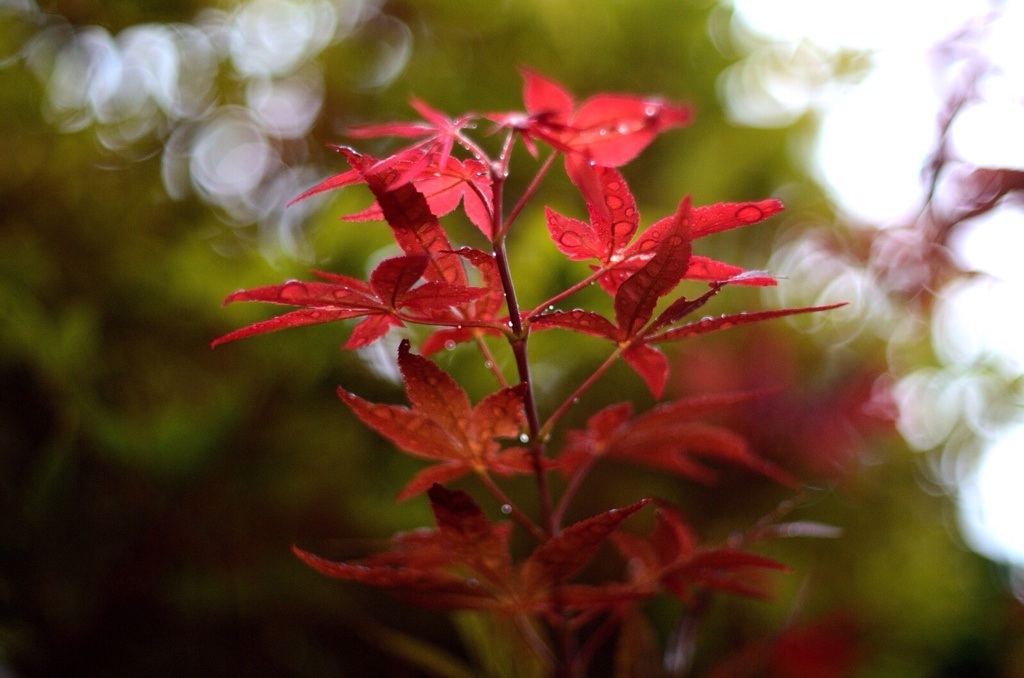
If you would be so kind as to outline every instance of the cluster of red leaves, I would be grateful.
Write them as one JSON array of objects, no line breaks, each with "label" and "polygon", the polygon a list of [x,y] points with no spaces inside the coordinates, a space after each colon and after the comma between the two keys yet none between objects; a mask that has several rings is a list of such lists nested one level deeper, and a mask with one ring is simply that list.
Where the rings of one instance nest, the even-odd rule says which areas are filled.
[{"label": "cluster of red leaves", "polygon": [[[629,402],[610,406],[591,416],[584,431],[568,431],[561,454],[548,454],[548,433],[570,404],[619,356],[640,376],[655,397],[661,398],[670,364],[657,345],[753,323],[832,307],[795,308],[686,320],[727,285],[775,285],[773,277],[693,254],[693,242],[701,237],[760,222],[783,209],[777,200],[692,207],[687,196],[672,214],[641,230],[636,201],[616,167],[629,162],[662,131],[688,123],[690,109],[653,99],[624,95],[596,95],[578,106],[560,85],[525,70],[524,111],[450,118],[416,100],[412,104],[423,120],[357,127],[352,137],[391,136],[412,139],[412,144],[381,160],[338,146],[350,169],[319,184],[297,199],[356,184],[366,184],[376,201],[345,220],[385,220],[402,255],[381,261],[364,282],[340,274],[316,272],[321,281],[288,283],[236,292],[225,301],[258,301],[293,306],[297,309],[224,335],[215,344],[285,328],[359,318],[345,345],[348,349],[366,346],[411,323],[434,328],[416,355],[404,339],[397,354],[409,406],[371,403],[341,388],[337,395],[360,420],[406,453],[434,462],[403,487],[399,500],[427,492],[437,527],[398,535],[387,553],[352,562],[331,562],[295,548],[299,558],[326,575],[379,587],[417,603],[444,608],[471,608],[542,618],[555,633],[570,634],[600,614],[617,621],[633,618],[636,602],[664,592],[687,602],[695,589],[765,595],[751,572],[783,569],[778,563],[734,547],[701,548],[675,508],[658,506],[653,534],[644,537],[618,532],[619,524],[650,501],[613,509],[565,527],[558,523],[592,465],[603,458],[641,464],[707,483],[715,477],[701,457],[735,463],[791,486],[796,480],[752,451],[745,439],[729,430],[695,420],[711,409],[739,402],[745,395],[679,399],[635,416]],[[512,222],[558,155],[585,202],[589,223],[546,210],[547,229],[555,247],[573,261],[589,262],[590,274],[566,291],[524,313],[517,306],[504,244]],[[536,412],[525,349],[531,330],[561,329],[608,340],[613,346],[609,360],[543,423]],[[473,405],[459,384],[426,356],[443,347],[473,341],[489,356],[487,337],[505,337],[516,358],[519,380],[508,380],[493,366],[500,388]],[[492,523],[468,494],[440,485],[472,473],[539,543],[519,564],[509,553],[510,523]],[[510,216],[502,213],[504,182],[516,140],[536,156],[541,143],[553,151]],[[543,515],[535,522],[510,503],[491,475],[535,474]],[[612,544],[629,566],[624,580],[595,585],[572,582],[605,543]],[[439,219],[461,205],[467,217],[491,243],[492,251],[453,246]],[[594,281],[612,298],[612,317],[590,310],[557,311],[553,306]],[[492,159],[466,132],[485,119],[506,135],[500,156]],[[567,488],[553,511],[545,476],[555,467],[567,478]],[[695,297],[671,296],[683,281],[705,281],[709,289]]]}]

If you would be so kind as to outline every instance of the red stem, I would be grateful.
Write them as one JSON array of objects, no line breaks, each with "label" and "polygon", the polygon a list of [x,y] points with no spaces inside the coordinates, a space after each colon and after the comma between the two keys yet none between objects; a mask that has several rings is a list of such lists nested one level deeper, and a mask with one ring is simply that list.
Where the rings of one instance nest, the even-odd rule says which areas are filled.
[{"label": "red stem", "polygon": [[494,232],[493,251],[506,301],[512,337],[510,341],[520,380],[526,387],[524,398],[524,408],[527,421],[530,444],[529,449],[533,462],[541,514],[541,524],[547,536],[555,534],[551,517],[552,505],[546,471],[543,463],[544,451],[543,438],[539,436],[540,426],[530,372],[527,348],[528,333],[524,329],[512,279],[506,251],[504,229],[498,228],[501,220],[504,182],[506,177],[508,157],[511,147],[511,134],[504,148],[500,166],[492,165],[492,181],[494,209],[493,218]]},{"label": "red stem", "polygon": [[[550,168],[558,154],[557,152],[553,152],[545,161],[539,169],[533,179],[510,212],[499,229],[495,229],[495,237],[503,238],[515,220],[536,191],[547,172]],[[507,168],[507,158],[506,160],[506,170]]]}]

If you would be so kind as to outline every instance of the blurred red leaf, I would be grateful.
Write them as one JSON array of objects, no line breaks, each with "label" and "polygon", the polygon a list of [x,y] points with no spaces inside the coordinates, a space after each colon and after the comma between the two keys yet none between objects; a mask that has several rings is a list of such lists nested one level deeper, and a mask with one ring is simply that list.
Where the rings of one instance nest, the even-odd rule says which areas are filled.
[{"label": "blurred red leaf", "polygon": [[746,393],[680,399],[662,404],[634,418],[629,402],[606,407],[588,419],[585,431],[568,431],[567,440],[559,457],[561,472],[568,477],[585,462],[594,457],[614,459],[661,469],[679,476],[711,483],[716,477],[715,470],[699,462],[702,457],[739,465],[762,474],[788,486],[797,486],[798,482],[789,474],[753,453],[745,438],[726,428],[693,420],[715,409],[751,399],[754,394]]},{"label": "blurred red leaf", "polygon": [[624,520],[651,501],[646,499],[626,507],[610,510],[576,523],[562,530],[548,541],[538,546],[523,563],[520,576],[523,587],[528,590],[544,589],[554,584],[566,581],[589,563],[604,542]]},{"label": "blurred red leaf", "polygon": [[683,600],[690,600],[694,589],[700,587],[754,597],[767,597],[767,592],[751,576],[767,570],[786,570],[785,566],[759,555],[731,548],[700,549],[687,526],[677,510],[664,504],[657,509],[655,528],[650,540],[646,541],[634,535],[615,534],[610,538],[620,551],[631,563],[631,579],[635,586],[651,590],[664,590]]}]

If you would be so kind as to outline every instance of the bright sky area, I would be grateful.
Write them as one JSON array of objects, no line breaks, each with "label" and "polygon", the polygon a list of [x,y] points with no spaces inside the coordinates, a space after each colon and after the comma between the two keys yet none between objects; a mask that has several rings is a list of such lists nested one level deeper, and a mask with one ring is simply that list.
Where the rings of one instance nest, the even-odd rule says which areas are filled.
[{"label": "bright sky area", "polygon": [[[937,3],[930,0],[864,0],[856,3],[815,0],[733,0],[741,25],[753,35],[791,45],[793,50],[833,52],[842,49],[867,52],[871,66],[866,76],[848,87],[814,88],[800,82],[799,75],[767,85],[773,106],[746,106],[747,123],[778,124],[811,108],[822,120],[810,159],[838,208],[852,219],[882,225],[903,223],[920,209],[926,188],[921,171],[935,145],[944,89],[951,84],[936,71],[934,46],[965,27],[982,33],[981,54],[993,68],[982,82],[978,99],[958,115],[950,131],[952,154],[971,166],[1024,168],[1024,3],[965,0]],[[980,366],[1009,380],[1024,374],[1024,321],[1013,310],[1024,296],[1024,269],[1018,261],[1024,246],[1024,215],[1019,207],[1004,206],[974,221],[955,245],[965,267],[987,274],[943,292],[931,337],[944,369],[908,375],[896,390],[908,412],[899,425],[912,446],[926,448],[941,443],[950,429],[943,429],[944,405],[969,410],[962,399],[978,384],[967,385]],[[979,464],[953,478],[959,491],[961,527],[971,547],[990,557],[1024,568],[1024,532],[1019,521],[1024,512],[1024,414],[1019,403],[1009,425],[978,416],[972,429],[984,442]],[[984,20],[994,12],[999,16],[989,24]]]}]

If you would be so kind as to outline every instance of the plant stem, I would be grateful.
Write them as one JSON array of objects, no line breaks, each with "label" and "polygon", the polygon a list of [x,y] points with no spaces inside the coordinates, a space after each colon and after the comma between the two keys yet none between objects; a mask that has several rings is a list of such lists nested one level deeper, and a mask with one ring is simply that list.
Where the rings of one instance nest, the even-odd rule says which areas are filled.
[{"label": "plant stem", "polygon": [[557,152],[552,152],[538,170],[533,179],[506,218],[499,229],[495,231],[496,237],[503,237],[507,232],[515,220],[536,191],[547,172],[549,170],[558,154]]},{"label": "plant stem", "polygon": [[560,528],[566,512],[571,501],[581,486],[583,481],[587,476],[597,460],[597,456],[592,456],[580,465],[574,473],[562,494],[556,507],[553,514],[553,522],[556,530]]},{"label": "plant stem", "polygon": [[547,535],[552,536],[554,532],[553,523],[551,519],[551,499],[546,474],[542,461],[544,455],[543,442],[544,438],[540,433],[540,426],[529,365],[527,344],[528,334],[523,331],[523,326],[513,287],[503,240],[495,244],[495,254],[499,272],[506,295],[512,332],[514,336],[510,341],[520,380],[526,387],[524,398],[524,406],[530,440],[530,452],[533,459],[541,513],[541,523]]},{"label": "plant stem", "polygon": [[516,363],[520,382],[525,383],[524,408],[527,421],[531,455],[538,489],[538,498],[541,514],[541,524],[548,538],[555,533],[551,517],[552,503],[543,461],[544,451],[543,438],[539,435],[540,427],[530,370],[527,348],[528,332],[525,332],[513,283],[506,250],[504,229],[499,229],[503,207],[503,192],[507,169],[507,156],[511,149],[511,143],[507,142],[504,150],[500,169],[492,166],[492,179],[494,211],[493,216],[495,237],[493,243],[493,251],[509,314],[509,322],[512,335],[510,343]]},{"label": "plant stem", "polygon": [[538,526],[514,504],[486,472],[477,474],[486,489],[492,494],[502,507],[502,513],[506,511],[504,507],[508,507],[508,512],[510,516],[540,542],[546,541],[547,536],[543,530]]},{"label": "plant stem", "polygon": [[533,317],[543,312],[549,307],[585,288],[610,270],[606,268],[601,268],[569,288],[549,299],[526,314],[526,320],[528,321]]},{"label": "plant stem", "polygon": [[610,367],[626,348],[625,346],[619,346],[612,353],[595,371],[591,376],[586,379],[562,404],[548,419],[540,430],[539,435],[543,438],[549,436],[553,427],[562,416],[575,404],[585,391],[589,389],[606,370]]}]

